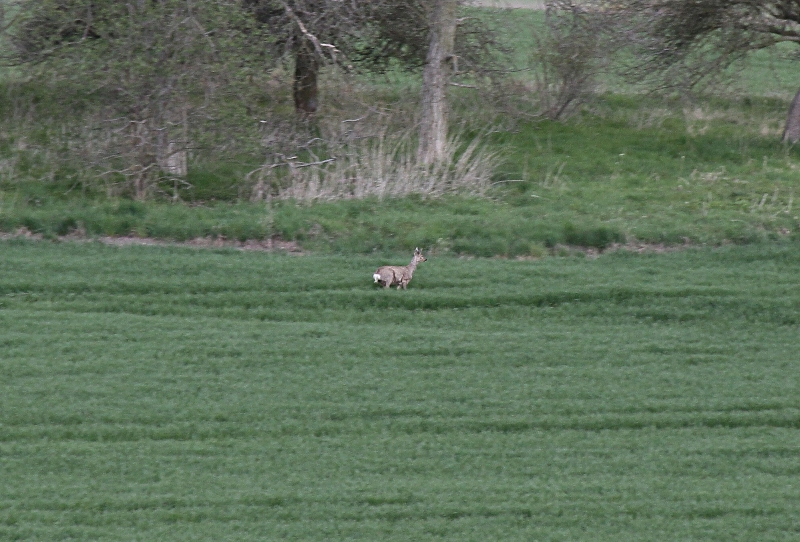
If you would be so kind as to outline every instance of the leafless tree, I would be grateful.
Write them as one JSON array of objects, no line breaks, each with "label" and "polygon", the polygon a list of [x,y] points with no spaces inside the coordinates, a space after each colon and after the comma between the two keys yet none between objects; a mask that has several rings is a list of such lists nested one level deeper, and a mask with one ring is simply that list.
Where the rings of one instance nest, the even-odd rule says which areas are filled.
[{"label": "leafless tree", "polygon": [[[629,72],[641,78],[656,76],[663,86],[693,85],[724,69],[753,51],[774,46],[785,41],[800,45],[800,0],[623,0],[618,3],[618,19],[621,37],[635,46],[638,61],[631,65]],[[787,119],[783,139],[795,143],[800,139],[800,90],[792,103]]]},{"label": "leafless tree", "polygon": [[610,39],[609,31],[612,27],[610,19],[614,17],[606,8],[604,0],[546,0],[545,5],[545,23],[534,32],[535,43],[533,55],[534,72],[537,76],[537,91],[542,113],[545,117],[556,120],[567,116],[594,91],[598,76],[605,67],[616,48],[615,40]]},{"label": "leafless tree", "polygon": [[448,112],[447,89],[450,77],[457,65],[454,49],[457,24],[457,0],[435,0],[431,17],[429,45],[422,81],[422,101],[418,155],[418,160],[424,164],[433,164],[445,157],[448,131]]}]

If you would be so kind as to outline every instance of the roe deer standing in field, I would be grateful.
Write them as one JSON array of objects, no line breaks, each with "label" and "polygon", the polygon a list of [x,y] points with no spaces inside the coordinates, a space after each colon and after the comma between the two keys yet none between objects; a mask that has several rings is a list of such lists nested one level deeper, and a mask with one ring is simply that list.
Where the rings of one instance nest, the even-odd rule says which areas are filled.
[{"label": "roe deer standing in field", "polygon": [[383,266],[378,268],[373,275],[374,282],[381,284],[384,288],[388,288],[393,285],[397,285],[397,289],[406,289],[408,284],[412,278],[414,271],[419,263],[426,261],[420,249],[416,248],[411,262],[406,266]]}]

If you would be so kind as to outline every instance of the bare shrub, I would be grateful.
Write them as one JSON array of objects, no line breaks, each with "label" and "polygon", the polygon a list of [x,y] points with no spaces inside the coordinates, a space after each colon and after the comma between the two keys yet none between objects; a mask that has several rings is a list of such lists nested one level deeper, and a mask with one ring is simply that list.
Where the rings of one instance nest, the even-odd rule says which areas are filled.
[{"label": "bare shrub", "polygon": [[165,108],[147,107],[138,119],[127,116],[112,118],[110,110],[85,120],[87,128],[80,140],[92,151],[90,155],[99,177],[105,184],[109,196],[127,195],[142,201],[155,194],[169,192],[172,199],[179,199],[178,187],[186,183],[185,178],[188,168],[188,155],[190,147],[189,128],[189,106],[181,107],[179,103],[172,102]]},{"label": "bare shrub", "polygon": [[491,175],[499,158],[482,146],[480,137],[476,137],[467,143],[462,143],[463,138],[456,135],[448,138],[445,160],[431,164],[423,164],[416,156],[416,141],[411,130],[393,131],[388,129],[389,120],[384,120],[364,133],[360,130],[343,129],[338,132],[325,134],[313,148],[309,146],[296,156],[272,155],[268,161],[249,175],[252,185],[251,200],[261,200],[269,198],[288,199],[305,202],[324,200],[400,197],[415,194],[427,197],[437,197],[447,193],[484,194],[490,185]]},{"label": "bare shrub", "polygon": [[566,118],[595,91],[597,79],[610,53],[609,42],[603,39],[608,14],[603,6],[596,2],[583,0],[548,0],[545,4],[545,26],[534,34],[535,44],[533,54],[536,93],[542,115],[553,120]]}]

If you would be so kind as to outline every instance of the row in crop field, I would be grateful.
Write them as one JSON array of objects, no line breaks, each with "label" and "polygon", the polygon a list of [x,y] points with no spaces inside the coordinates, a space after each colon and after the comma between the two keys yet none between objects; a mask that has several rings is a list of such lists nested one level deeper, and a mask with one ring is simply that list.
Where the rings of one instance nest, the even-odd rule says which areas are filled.
[{"label": "row in crop field", "polygon": [[383,290],[372,285],[371,272],[387,260],[374,256],[297,256],[172,248],[5,242],[0,249],[0,536],[5,539],[183,540],[262,539],[328,540],[332,539],[433,540],[625,539],[784,540],[797,536],[800,405],[797,272],[800,253],[795,245],[689,250],[659,255],[611,254],[597,258],[550,258],[539,262],[433,257],[419,267],[407,291]]}]

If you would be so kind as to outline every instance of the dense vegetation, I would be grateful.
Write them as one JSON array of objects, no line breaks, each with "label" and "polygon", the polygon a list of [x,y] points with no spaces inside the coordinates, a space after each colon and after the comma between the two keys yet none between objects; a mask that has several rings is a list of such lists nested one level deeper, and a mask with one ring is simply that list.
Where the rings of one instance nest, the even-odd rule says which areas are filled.
[{"label": "dense vegetation", "polygon": [[289,538],[295,540],[556,540],[787,540],[797,537],[800,496],[796,482],[800,461],[800,385],[797,282],[800,253],[795,247],[754,246],[682,251],[658,255],[613,254],[596,258],[552,258],[537,262],[432,257],[417,270],[408,292],[370,288],[376,257],[288,256],[224,251],[8,241],[0,244],[0,471],[0,538],[7,540],[197,540]]},{"label": "dense vegetation", "polygon": [[[796,237],[799,223],[795,201],[797,150],[779,141],[789,101],[799,83],[785,50],[777,49],[759,53],[737,67],[732,85],[687,99],[645,95],[611,75],[603,76],[596,94],[565,123],[532,118],[537,100],[536,72],[527,71],[483,90],[453,89],[454,123],[462,143],[478,135],[483,143],[478,156],[494,166],[481,196],[418,194],[408,197],[369,196],[364,200],[330,201],[323,196],[298,205],[291,199],[254,197],[262,166],[258,142],[282,131],[297,137],[334,136],[343,119],[359,117],[366,101],[377,105],[380,115],[369,113],[359,129],[375,135],[400,127],[398,118],[413,118],[419,80],[400,71],[381,78],[370,76],[345,77],[330,69],[320,84],[325,107],[311,123],[288,120],[290,92],[280,69],[270,74],[269,101],[262,103],[265,123],[250,126],[244,117],[223,117],[225,131],[238,121],[236,147],[252,153],[218,160],[197,151],[184,181],[161,184],[146,203],[134,202],[113,177],[96,178],[82,159],[79,113],[87,98],[60,86],[31,87],[15,72],[6,72],[0,99],[4,126],[0,138],[0,230],[10,233],[22,228],[49,238],[74,232],[80,235],[132,235],[182,240],[198,237],[275,238],[298,242],[307,249],[340,252],[407,251],[420,244],[432,251],[475,255],[538,256],[559,244],[605,247],[614,242],[681,243],[743,243]],[[531,29],[542,23],[538,12],[496,12],[514,40],[514,65],[524,65],[537,45]],[[347,163],[361,176],[381,177],[374,172],[403,160],[395,154],[365,164]],[[67,128],[61,125],[65,97],[74,105]],[[387,148],[400,145],[409,138],[380,138]],[[337,150],[349,154],[346,141]]]}]

